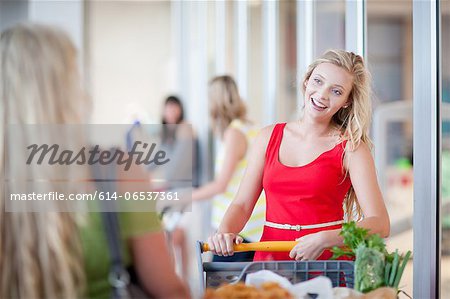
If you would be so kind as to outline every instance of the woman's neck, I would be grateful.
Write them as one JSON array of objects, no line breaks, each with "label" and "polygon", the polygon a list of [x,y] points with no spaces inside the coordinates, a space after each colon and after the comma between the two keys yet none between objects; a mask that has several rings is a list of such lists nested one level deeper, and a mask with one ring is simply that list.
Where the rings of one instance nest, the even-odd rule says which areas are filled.
[{"label": "woman's neck", "polygon": [[330,136],[335,135],[337,134],[335,126],[330,122],[319,122],[309,118],[305,117],[299,120],[300,129],[302,134],[306,137],[326,137]]}]

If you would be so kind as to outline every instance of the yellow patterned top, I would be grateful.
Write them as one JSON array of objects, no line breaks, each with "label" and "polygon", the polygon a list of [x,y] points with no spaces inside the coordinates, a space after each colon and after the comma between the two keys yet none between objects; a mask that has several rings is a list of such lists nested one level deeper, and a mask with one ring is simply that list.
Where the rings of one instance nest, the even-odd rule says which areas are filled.
[{"label": "yellow patterned top", "polygon": [[[230,125],[230,127],[240,130],[246,137],[248,142],[246,155],[238,164],[225,192],[214,197],[212,207],[212,222],[214,230],[218,228],[221,222],[227,209],[233,200],[237,192],[247,166],[247,159],[251,145],[258,132],[256,128],[239,120],[233,120]],[[265,194],[262,192],[256,204],[253,212],[249,220],[240,234],[244,238],[252,242],[259,241],[262,234],[265,218]],[[224,163],[224,147],[219,145],[219,151],[215,163],[215,173],[218,174]]]}]

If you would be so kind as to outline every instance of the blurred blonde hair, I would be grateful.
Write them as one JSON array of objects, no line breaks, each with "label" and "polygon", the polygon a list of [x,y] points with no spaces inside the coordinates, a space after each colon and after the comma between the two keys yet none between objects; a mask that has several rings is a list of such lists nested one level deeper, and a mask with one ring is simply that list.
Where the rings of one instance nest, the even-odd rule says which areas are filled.
[{"label": "blurred blonde hair", "polygon": [[[306,89],[306,84],[315,68],[322,63],[330,63],[340,67],[353,75],[353,84],[352,89],[348,97],[348,108],[343,107],[333,116],[332,121],[340,132],[344,139],[348,140],[344,153],[348,151],[354,151],[362,143],[367,144],[372,149],[372,142],[369,136],[372,112],[371,95],[371,78],[362,57],[351,52],[333,49],[335,50],[329,50],[311,64],[309,66],[303,80],[302,88],[304,94]],[[348,219],[355,218],[358,220],[363,216],[362,211],[356,197],[353,187],[352,186],[346,195],[344,202],[344,210]]]},{"label": "blurred blonde hair", "polygon": [[225,130],[234,119],[246,120],[246,107],[239,94],[238,88],[236,83],[232,77],[227,75],[219,76],[212,79],[209,84],[209,92],[210,114],[212,121],[212,126],[214,131],[219,133],[221,137]]},{"label": "blurred blonde hair", "polygon": [[[35,24],[21,24],[2,32],[0,39],[0,93],[2,110],[0,116],[0,129],[5,137],[6,127],[10,124],[64,124],[81,122],[87,102],[81,90],[77,64],[76,49],[66,34],[54,28]],[[6,212],[5,191],[12,188],[3,183],[0,187],[0,273],[1,285],[0,298],[79,298],[84,290],[85,281],[82,249],[75,214],[50,212],[42,213],[18,212]],[[0,174],[2,182],[7,177],[15,177],[23,168],[19,162],[10,160],[7,172]],[[3,158],[10,141],[7,137],[1,139],[0,153]],[[4,169],[7,158],[0,160],[0,167]],[[57,173],[65,178],[68,173]],[[54,179],[54,175],[48,175],[48,180]]]}]

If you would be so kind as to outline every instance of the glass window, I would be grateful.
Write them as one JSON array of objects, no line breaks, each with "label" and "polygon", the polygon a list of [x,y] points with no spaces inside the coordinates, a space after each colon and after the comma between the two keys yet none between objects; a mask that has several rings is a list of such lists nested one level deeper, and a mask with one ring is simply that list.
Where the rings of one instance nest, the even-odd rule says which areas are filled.
[{"label": "glass window", "polygon": [[[374,91],[373,100],[374,109],[373,120],[373,138],[375,149],[375,160],[380,183],[391,220],[391,235],[387,242],[388,249],[392,251],[398,248],[403,253],[413,249],[413,231],[411,226],[413,214],[413,182],[412,159],[412,95],[413,91],[412,80],[412,3],[408,1],[389,1],[367,0],[367,59],[369,68],[372,74],[372,83]],[[405,269],[401,284],[402,290],[411,295],[413,290],[413,281],[412,260]]]},{"label": "glass window", "polygon": [[296,11],[297,5],[296,1],[291,0],[279,2],[279,54],[279,73],[277,103],[277,121],[288,121],[296,119],[298,109],[296,101],[296,95],[299,82],[302,78],[297,78],[297,52],[296,26],[297,16]]},{"label": "glass window", "polygon": [[249,97],[248,101],[249,105],[249,115],[252,120],[261,124],[265,123],[263,119],[264,109],[262,105],[263,101],[263,41],[262,30],[263,26],[262,11],[262,3],[255,1],[249,3],[248,11],[249,9],[248,26],[248,54],[248,93]]},{"label": "glass window", "polygon": [[315,13],[314,22],[314,58],[321,55],[327,50],[331,48],[336,48],[345,49],[345,0],[334,1],[326,0],[324,1],[316,1],[314,8]]},{"label": "glass window", "polygon": [[442,39],[441,42],[442,46],[441,50],[442,56],[442,86],[441,90],[442,102],[441,117],[442,115],[442,158],[441,162],[442,176],[441,192],[442,204],[441,212],[442,218],[442,245],[441,268],[441,298],[450,298],[450,58],[448,54],[450,51],[450,1],[441,1],[441,8],[442,13],[441,18],[441,35]]}]

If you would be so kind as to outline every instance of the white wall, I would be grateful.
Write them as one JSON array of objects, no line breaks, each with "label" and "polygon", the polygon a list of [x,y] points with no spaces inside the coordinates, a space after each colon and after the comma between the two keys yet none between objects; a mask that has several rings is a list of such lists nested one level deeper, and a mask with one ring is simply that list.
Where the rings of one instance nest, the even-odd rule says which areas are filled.
[{"label": "white wall", "polygon": [[92,123],[125,123],[133,121],[136,116],[146,122],[154,122],[159,123],[162,103],[167,95],[174,90],[175,81],[173,57],[171,50],[171,35],[170,2],[157,1],[153,2],[129,2],[93,1],[88,3],[87,16],[87,51],[90,71],[91,93],[94,104]]}]

